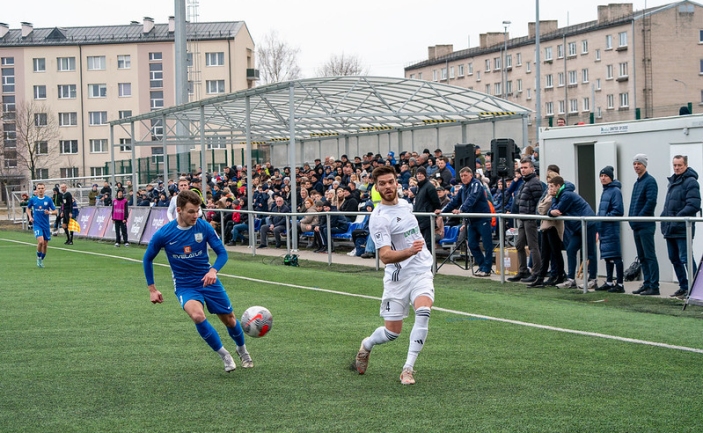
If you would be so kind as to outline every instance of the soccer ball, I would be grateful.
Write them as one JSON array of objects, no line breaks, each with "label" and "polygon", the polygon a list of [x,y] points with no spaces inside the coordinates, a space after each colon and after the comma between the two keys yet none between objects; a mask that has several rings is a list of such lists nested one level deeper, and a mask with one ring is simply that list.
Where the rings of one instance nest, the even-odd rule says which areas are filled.
[{"label": "soccer ball", "polygon": [[256,338],[262,337],[268,333],[271,329],[273,324],[273,318],[270,312],[267,308],[260,306],[253,306],[244,311],[241,317],[241,323],[243,331],[249,336]]}]

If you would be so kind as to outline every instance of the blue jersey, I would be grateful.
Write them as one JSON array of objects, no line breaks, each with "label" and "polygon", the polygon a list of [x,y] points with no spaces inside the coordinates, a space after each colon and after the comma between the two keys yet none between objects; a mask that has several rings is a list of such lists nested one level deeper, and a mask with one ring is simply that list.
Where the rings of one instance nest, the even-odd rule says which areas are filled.
[{"label": "blue jersey", "polygon": [[49,215],[45,214],[46,210],[52,211],[56,209],[53,200],[45,195],[44,197],[40,198],[35,195],[29,199],[27,206],[28,209],[32,209],[33,213],[34,223],[33,222],[34,227],[48,229],[50,228]]},{"label": "blue jersey", "polygon": [[[193,289],[203,287],[202,279],[213,266],[218,272],[224,266],[228,258],[226,250],[210,224],[206,221],[199,218],[194,226],[187,228],[180,227],[177,220],[172,221],[160,228],[152,237],[143,258],[143,263],[146,279],[148,285],[154,284],[153,267],[153,260],[161,249],[165,250],[172,272],[175,288],[189,288]],[[208,243],[218,256],[212,267],[209,261],[208,250]]]}]

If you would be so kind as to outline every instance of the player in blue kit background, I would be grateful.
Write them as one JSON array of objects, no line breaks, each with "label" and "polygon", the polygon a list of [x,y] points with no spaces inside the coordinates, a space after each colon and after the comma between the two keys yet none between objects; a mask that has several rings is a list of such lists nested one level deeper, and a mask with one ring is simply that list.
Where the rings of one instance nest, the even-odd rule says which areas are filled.
[{"label": "player in blue kit background", "polygon": [[[152,303],[163,303],[163,296],[154,285],[153,261],[161,249],[165,250],[172,272],[176,295],[183,309],[193,321],[199,334],[214,351],[218,353],[223,360],[226,372],[232,371],[237,367],[230,353],[224,348],[216,329],[208,322],[204,312],[204,304],[210,313],[216,314],[225,325],[229,334],[237,346],[236,351],[244,368],[253,367],[252,359],[245,346],[244,334],[239,321],[235,316],[228,295],[216,275],[229,259],[226,250],[209,223],[198,217],[201,200],[199,195],[191,191],[183,191],[178,194],[177,205],[178,218],[160,228],[151,239],[143,259],[143,265]],[[217,258],[214,264],[210,265],[208,253],[208,244],[216,252]]]},{"label": "player in blue kit background", "polygon": [[57,215],[57,211],[52,199],[45,196],[45,185],[39,182],[36,186],[35,195],[31,197],[27,205],[26,212],[28,217],[29,223],[33,225],[34,234],[37,240],[37,266],[43,269],[44,265],[43,260],[46,255],[48,242],[51,240],[51,233],[49,219],[49,215]]}]

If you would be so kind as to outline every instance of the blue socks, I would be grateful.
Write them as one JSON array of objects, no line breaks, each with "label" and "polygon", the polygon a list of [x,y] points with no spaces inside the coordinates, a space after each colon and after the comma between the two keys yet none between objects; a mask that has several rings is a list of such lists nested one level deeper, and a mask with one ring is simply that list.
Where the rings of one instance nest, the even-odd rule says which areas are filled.
[{"label": "blue socks", "polygon": [[234,341],[237,346],[244,346],[245,344],[244,334],[240,323],[237,318],[235,321],[235,326],[231,328],[227,326],[227,330],[229,334]]},{"label": "blue socks", "polygon": [[[208,321],[207,319],[202,322],[196,325],[196,329],[200,335],[214,351],[219,351],[222,347],[221,339],[216,331]],[[241,326],[240,329],[241,332]]]}]

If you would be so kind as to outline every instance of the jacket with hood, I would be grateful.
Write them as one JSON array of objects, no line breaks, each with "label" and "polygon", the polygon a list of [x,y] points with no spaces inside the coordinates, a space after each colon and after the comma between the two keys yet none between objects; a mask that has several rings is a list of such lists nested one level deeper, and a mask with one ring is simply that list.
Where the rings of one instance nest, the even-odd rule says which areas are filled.
[{"label": "jacket with hood", "polygon": [[[600,250],[602,259],[621,257],[620,221],[600,221],[599,226]],[[624,215],[624,207],[621,190],[621,183],[617,180],[613,180],[610,184],[604,185],[598,210],[598,216],[619,217]]]},{"label": "jacket with hood", "polygon": [[[668,178],[669,183],[663,210],[660,216],[693,217],[701,210],[701,198],[697,172],[689,167],[685,172],[680,175],[674,175]],[[661,232],[665,238],[686,238],[686,224],[683,222],[677,222],[661,221]],[[693,226],[693,234],[695,234],[695,224]]]}]

